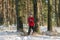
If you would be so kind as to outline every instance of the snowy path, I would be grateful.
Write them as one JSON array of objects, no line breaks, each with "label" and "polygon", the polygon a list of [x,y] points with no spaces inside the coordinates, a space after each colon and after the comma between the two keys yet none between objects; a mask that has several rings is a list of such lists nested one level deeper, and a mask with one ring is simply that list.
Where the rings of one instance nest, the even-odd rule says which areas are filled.
[{"label": "snowy path", "polygon": [[9,33],[4,32],[0,32],[0,40],[60,40],[60,37],[56,36],[48,36],[44,35],[36,36],[28,35],[30,36],[20,36],[16,34],[18,33],[11,33],[7,32]]},{"label": "snowy path", "polygon": [[17,35],[3,35],[5,36],[0,36],[0,40],[60,40],[60,37],[53,37],[41,36],[37,37],[29,36],[22,36],[18,37]]}]

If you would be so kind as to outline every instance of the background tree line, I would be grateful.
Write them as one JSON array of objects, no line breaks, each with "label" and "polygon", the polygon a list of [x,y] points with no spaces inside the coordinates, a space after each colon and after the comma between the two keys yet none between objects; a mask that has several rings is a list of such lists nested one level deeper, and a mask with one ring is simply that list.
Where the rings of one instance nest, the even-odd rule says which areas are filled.
[{"label": "background tree line", "polygon": [[[17,24],[17,31],[19,29],[19,26],[22,27],[23,30],[23,24],[26,24],[27,25],[28,22],[27,22],[28,15],[29,13],[32,13],[35,19],[35,24],[36,24],[35,26],[37,27],[39,27],[39,26],[47,26],[48,27],[48,31],[52,31],[52,28],[54,27],[57,26],[57,27],[60,27],[60,0],[1,0],[0,3],[1,6],[0,6],[0,14],[1,16],[0,16],[0,25],[5,24],[5,25]],[[40,22],[37,24],[37,20],[39,20]],[[7,10],[6,12],[5,10]],[[6,7],[7,6],[7,7]],[[2,16],[3,15],[3,16]],[[39,24],[39,25],[38,24]],[[37,26],[36,25],[37,25]]]}]

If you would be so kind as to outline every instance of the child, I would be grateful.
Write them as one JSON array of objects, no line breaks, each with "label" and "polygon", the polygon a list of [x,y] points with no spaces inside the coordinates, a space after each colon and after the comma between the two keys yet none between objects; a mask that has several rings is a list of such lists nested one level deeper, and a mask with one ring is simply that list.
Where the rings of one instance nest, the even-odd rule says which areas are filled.
[{"label": "child", "polygon": [[34,18],[32,14],[30,14],[28,18],[28,22],[29,26],[28,35],[30,35],[31,29],[32,29],[34,33],[34,29],[35,23],[34,22]]}]

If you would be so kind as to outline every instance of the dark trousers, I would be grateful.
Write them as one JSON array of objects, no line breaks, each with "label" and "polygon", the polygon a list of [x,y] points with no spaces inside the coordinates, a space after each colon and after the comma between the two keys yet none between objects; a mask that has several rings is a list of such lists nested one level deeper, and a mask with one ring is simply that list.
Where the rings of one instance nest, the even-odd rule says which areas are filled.
[{"label": "dark trousers", "polygon": [[28,32],[28,35],[30,35],[31,29],[32,29],[34,33],[34,26],[31,27],[30,25]]}]

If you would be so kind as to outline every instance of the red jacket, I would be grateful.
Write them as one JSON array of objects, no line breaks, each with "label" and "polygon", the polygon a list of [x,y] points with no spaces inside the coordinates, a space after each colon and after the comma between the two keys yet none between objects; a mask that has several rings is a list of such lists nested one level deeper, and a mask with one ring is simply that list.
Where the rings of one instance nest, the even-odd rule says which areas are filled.
[{"label": "red jacket", "polygon": [[30,17],[29,16],[28,21],[29,26],[33,27],[35,25],[34,22],[34,17]]}]

